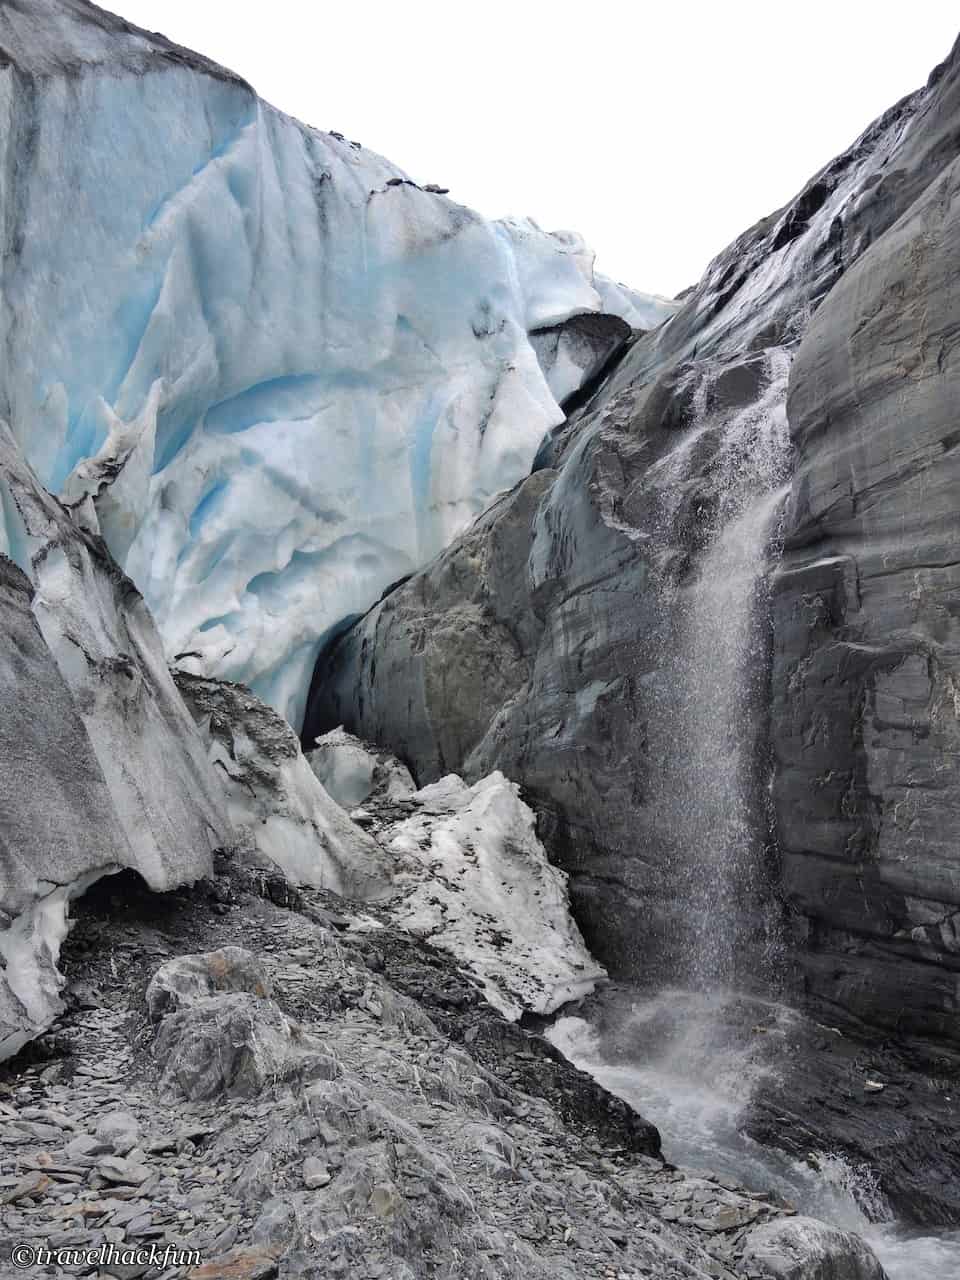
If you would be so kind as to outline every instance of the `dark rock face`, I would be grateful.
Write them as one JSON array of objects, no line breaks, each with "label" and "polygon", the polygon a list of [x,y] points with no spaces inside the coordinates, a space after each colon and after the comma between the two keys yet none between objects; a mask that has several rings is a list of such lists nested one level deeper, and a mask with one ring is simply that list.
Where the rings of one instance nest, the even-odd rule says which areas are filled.
[{"label": "dark rock face", "polygon": [[800,1161],[808,1161],[811,1152],[828,1152],[842,1156],[853,1170],[869,1169],[880,1195],[908,1221],[954,1227],[960,1219],[960,1188],[954,1098],[960,1055],[941,1044],[899,1043],[877,1034],[862,1039],[809,1018],[795,1018],[777,1049],[780,1060],[791,1064],[782,1081],[778,1073],[762,1080],[753,1098],[744,1128],[763,1145],[779,1148]]},{"label": "dark rock face", "polygon": [[[413,763],[421,784],[461,768],[476,750],[493,719],[529,680],[544,624],[531,607],[531,592],[524,574],[516,572],[528,553],[531,523],[541,499],[551,488],[556,475],[539,471],[497,503],[426,570],[386,596],[334,649],[338,666],[358,665],[357,683],[331,682],[320,664],[315,695],[303,736],[308,749],[321,730],[361,717],[368,741],[402,743],[402,755]],[[482,777],[480,764],[469,772]]]},{"label": "dark rock face", "polygon": [[[960,51],[813,179],[789,207],[765,218],[713,261],[681,312],[631,346],[593,399],[572,415],[541,454],[542,466],[426,569],[392,592],[319,660],[305,738],[338,724],[394,750],[424,783],[450,768],[471,779],[497,767],[526,787],[553,856],[571,873],[571,895],[595,953],[620,972],[675,972],[670,943],[682,926],[677,889],[688,871],[677,852],[679,797],[668,795],[684,716],[676,695],[680,642],[690,630],[692,588],[723,515],[718,481],[732,421],[755,410],[774,411],[772,365],[786,366],[800,345],[787,409],[798,467],[783,531],[788,543],[782,571],[774,579],[773,631],[750,640],[750,685],[732,711],[733,730],[748,740],[740,772],[752,796],[755,842],[767,849],[748,891],[758,899],[746,908],[754,933],[779,875],[774,829],[785,847],[781,882],[796,918],[807,981],[850,1012],[903,1029],[939,1031],[955,982],[950,958],[957,795],[948,752],[954,734],[950,657],[952,379],[956,300],[945,258],[959,246],[952,208],[952,165],[960,151]],[[858,557],[868,552],[872,583],[866,596]],[[742,432],[747,467],[761,437]],[[765,800],[771,767],[776,769],[773,812]]]},{"label": "dark rock face", "polygon": [[956,405],[960,394],[960,293],[955,270],[960,241],[960,161],[954,161],[834,289],[809,326],[793,367],[789,407],[799,458],[788,522],[787,552],[775,588],[774,744],[777,756],[776,794],[785,892],[809,928],[801,954],[810,987],[819,997],[904,1035],[932,1030],[957,1042],[956,974],[960,967],[960,787],[956,764],[960,747],[960,535],[956,507],[960,478]]}]

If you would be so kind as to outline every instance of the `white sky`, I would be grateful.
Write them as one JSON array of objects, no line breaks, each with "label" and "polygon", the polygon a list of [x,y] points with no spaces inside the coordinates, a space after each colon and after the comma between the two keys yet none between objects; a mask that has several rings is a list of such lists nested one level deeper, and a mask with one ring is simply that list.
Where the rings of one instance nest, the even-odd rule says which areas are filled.
[{"label": "white sky", "polygon": [[641,289],[672,295],[699,277],[708,260],[736,235],[792,196],[815,171],[850,143],[877,114],[920,84],[950,49],[960,24],[956,0],[809,0],[791,4],[767,0],[473,0],[101,0],[129,20],[206,54],[243,75],[271,103],[322,129],[335,129],[390,158],[418,181],[449,185],[452,197],[490,216],[529,214],[547,229],[578,229],[597,252],[600,269]]}]

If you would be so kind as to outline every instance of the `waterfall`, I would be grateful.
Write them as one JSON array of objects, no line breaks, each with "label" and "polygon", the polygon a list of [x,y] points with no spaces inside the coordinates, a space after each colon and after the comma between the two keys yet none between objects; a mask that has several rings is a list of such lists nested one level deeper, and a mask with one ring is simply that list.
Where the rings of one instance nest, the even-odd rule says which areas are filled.
[{"label": "waterfall", "polygon": [[769,824],[764,804],[763,752],[765,691],[768,674],[768,621],[765,606],[766,570],[775,545],[791,459],[785,404],[790,357],[782,347],[763,352],[757,399],[731,412],[711,408],[711,377],[702,378],[694,392],[694,422],[681,441],[655,468],[660,500],[659,534],[665,547],[684,548],[684,555],[667,559],[660,579],[663,609],[671,624],[655,753],[661,768],[655,795],[656,823],[664,851],[666,888],[677,903],[672,979],[700,989],[732,985],[767,963],[771,935],[765,855],[769,845]]},{"label": "waterfall", "polygon": [[716,388],[725,371],[699,373],[691,392],[692,418],[672,447],[650,466],[646,479],[656,500],[656,549],[651,556],[661,607],[661,653],[646,750],[655,774],[649,798],[650,819],[641,837],[657,855],[666,926],[639,918],[638,930],[656,934],[650,956],[660,989],[611,989],[593,1010],[593,1021],[568,1015],[546,1033],[566,1057],[659,1126],[668,1158],[692,1168],[716,1171],[757,1190],[774,1190],[805,1211],[867,1238],[893,1280],[960,1279],[960,1233],[924,1234],[900,1230],[879,1193],[874,1174],[829,1151],[811,1152],[806,1163],[757,1143],[745,1133],[743,1121],[759,1083],[781,1080],[788,1029],[802,1015],[773,999],[777,915],[770,887],[769,763],[765,755],[769,655],[768,568],[776,556],[791,459],[786,407],[790,353],[776,347],[757,356],[749,405],[725,410]]}]

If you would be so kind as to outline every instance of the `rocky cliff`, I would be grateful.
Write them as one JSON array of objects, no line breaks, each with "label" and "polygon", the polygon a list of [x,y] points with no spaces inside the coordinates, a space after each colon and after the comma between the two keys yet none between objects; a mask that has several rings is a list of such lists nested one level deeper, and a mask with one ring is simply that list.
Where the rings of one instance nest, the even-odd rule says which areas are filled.
[{"label": "rocky cliff", "polygon": [[[317,668],[306,735],[339,722],[398,751],[423,782],[452,767],[477,776],[495,765],[522,782],[539,811],[552,855],[568,870],[581,924],[604,961],[646,977],[695,969],[705,936],[728,973],[776,950],[780,901],[789,909],[791,956],[800,958],[809,992],[870,1023],[953,1036],[955,919],[958,897],[954,592],[956,459],[957,300],[949,263],[959,251],[954,195],[960,138],[960,49],[955,49],[922,90],[894,106],[783,209],[760,222],[716,258],[673,320],[635,342],[590,401],[574,410],[540,455],[541,466],[423,571],[391,592],[324,655]],[[725,877],[709,870],[719,848]]]}]

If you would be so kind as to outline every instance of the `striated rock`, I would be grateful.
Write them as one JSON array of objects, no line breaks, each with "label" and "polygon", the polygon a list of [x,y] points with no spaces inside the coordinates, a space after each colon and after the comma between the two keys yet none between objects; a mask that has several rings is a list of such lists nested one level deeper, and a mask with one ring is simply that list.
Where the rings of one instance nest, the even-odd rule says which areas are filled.
[{"label": "striated rock", "polygon": [[177,669],[174,679],[207,745],[210,762],[222,779],[229,814],[248,859],[278,865],[291,883],[320,886],[364,901],[383,897],[390,891],[389,866],[374,841],[346,816],[328,794],[303,755],[297,737],[284,719],[242,686],[198,677]]},{"label": "striated rock", "polygon": [[956,1018],[956,974],[960,966],[960,772],[960,622],[960,542],[955,504],[960,478],[956,408],[960,391],[960,351],[956,336],[960,289],[954,268],[960,248],[960,160],[954,160],[837,285],[810,323],[791,374],[789,416],[799,458],[787,520],[787,555],[775,582],[772,741],[776,754],[775,792],[785,891],[797,916],[804,973],[814,996],[900,1035],[935,1032],[960,1044]]}]

